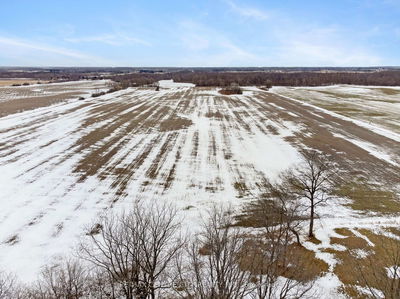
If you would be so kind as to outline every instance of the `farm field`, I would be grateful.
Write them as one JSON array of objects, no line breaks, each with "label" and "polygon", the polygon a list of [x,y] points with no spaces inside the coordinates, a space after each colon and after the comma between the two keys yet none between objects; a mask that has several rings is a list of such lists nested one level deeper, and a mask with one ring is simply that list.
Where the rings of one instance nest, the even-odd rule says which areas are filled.
[{"label": "farm field", "polygon": [[400,222],[400,130],[398,118],[400,107],[400,88],[358,87],[338,86],[314,88],[273,87],[269,92],[253,87],[244,87],[242,95],[219,95],[217,88],[203,88],[162,80],[159,91],[149,88],[129,88],[94,98],[88,97],[92,93],[107,89],[107,81],[79,81],[57,84],[43,84],[35,86],[0,88],[0,254],[0,267],[11,270],[27,281],[33,280],[41,267],[49,260],[72,249],[93,219],[107,209],[123,210],[137,200],[147,201],[154,200],[174,203],[180,209],[185,227],[195,230],[203,212],[216,203],[230,204],[239,211],[261,193],[266,180],[275,180],[281,172],[301,161],[302,154],[311,150],[321,151],[333,157],[335,161],[351,178],[337,193],[335,199],[320,208],[316,231],[317,244],[304,240],[304,246],[327,265],[328,269],[320,281],[321,285],[329,281],[327,293],[333,295],[340,285],[336,269],[340,253],[332,241],[339,233],[354,234],[354,238],[373,238],[375,233],[398,226]]},{"label": "farm field", "polygon": [[33,109],[44,107],[71,99],[81,97],[87,97],[87,96],[97,92],[108,90],[106,80],[98,80],[96,81],[81,81],[72,83],[68,82],[63,83],[43,84],[34,84],[26,86],[17,87],[9,86],[0,86],[0,116],[4,116],[11,114]]},{"label": "farm field", "polygon": [[[21,85],[25,83],[32,84],[36,84],[36,83],[41,80],[37,80],[28,79],[14,78],[6,79],[2,78],[4,79],[0,79],[0,87],[7,86],[12,86],[13,84],[17,84]],[[47,83],[45,82],[39,82],[42,83]]]},{"label": "farm field", "polygon": [[400,124],[399,120],[400,108],[400,87],[356,86],[332,85],[334,86],[314,87],[276,87],[272,90],[279,94],[297,99],[320,107],[344,116],[347,116],[353,119],[360,120],[370,124],[374,124],[400,134]]}]

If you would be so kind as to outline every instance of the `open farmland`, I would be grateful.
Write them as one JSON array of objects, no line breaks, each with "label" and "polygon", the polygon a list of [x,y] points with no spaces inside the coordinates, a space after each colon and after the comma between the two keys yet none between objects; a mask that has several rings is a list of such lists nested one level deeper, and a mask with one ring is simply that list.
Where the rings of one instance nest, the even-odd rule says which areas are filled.
[{"label": "open farmland", "polygon": [[[0,88],[0,177],[1,185],[0,204],[0,265],[17,273],[25,280],[32,280],[41,266],[50,258],[69,251],[85,231],[84,227],[103,211],[111,208],[120,209],[127,208],[135,200],[153,200],[174,202],[182,212],[184,225],[195,230],[202,212],[215,203],[227,203],[239,208],[262,192],[266,180],[274,180],[283,171],[299,162],[303,153],[313,149],[329,154],[351,179],[348,185],[337,191],[338,195],[335,200],[321,208],[316,235],[322,244],[305,242],[305,246],[329,265],[330,276],[337,262],[334,254],[325,251],[333,247],[330,237],[337,236],[337,229],[349,228],[353,234],[356,228],[373,229],[399,226],[400,218],[394,213],[400,209],[400,134],[398,125],[399,89],[359,88],[353,90],[346,87],[324,88],[275,88],[270,92],[251,87],[245,88],[242,95],[223,96],[214,88],[203,88],[163,81],[159,92],[149,88],[130,88],[80,102],[76,97],[107,88],[104,81],[83,81],[39,86]],[[372,190],[362,189],[367,182]],[[363,192],[369,196],[359,196]]]},{"label": "open farmland", "polygon": [[18,87],[8,86],[0,86],[0,117],[15,113],[47,106],[75,98],[89,96],[93,93],[108,90],[106,80],[98,80],[96,81],[82,81],[71,83],[70,82],[49,84],[36,84]]},{"label": "open farmland", "polygon": [[39,82],[40,83],[46,83],[39,80],[35,80],[37,81],[31,79],[17,78],[6,79],[2,78],[4,79],[0,79],[0,87],[7,86],[17,85],[30,84],[35,84]]},{"label": "open farmland", "polygon": [[334,86],[314,87],[277,87],[273,89],[276,93],[303,101],[320,107],[336,113],[340,115],[347,116],[353,119],[362,121],[366,123],[377,125],[400,134],[400,124],[399,120],[400,110],[400,87],[358,86],[333,85]]}]

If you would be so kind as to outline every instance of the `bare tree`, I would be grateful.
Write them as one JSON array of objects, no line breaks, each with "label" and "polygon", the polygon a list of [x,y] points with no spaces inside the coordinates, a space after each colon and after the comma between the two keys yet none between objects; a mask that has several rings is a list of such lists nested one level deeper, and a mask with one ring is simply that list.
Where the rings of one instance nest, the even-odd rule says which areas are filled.
[{"label": "bare tree", "polygon": [[380,247],[379,254],[375,254],[374,256],[369,255],[366,259],[366,261],[356,260],[354,270],[355,268],[355,275],[362,286],[366,286],[368,290],[368,297],[376,299],[380,298],[395,299],[400,298],[400,244],[399,240],[392,239],[388,238],[387,240],[383,240],[375,245]]},{"label": "bare tree", "polygon": [[303,207],[294,194],[291,192],[283,178],[283,182],[282,184],[266,182],[266,187],[267,191],[266,198],[259,198],[257,201],[259,213],[262,215],[262,227],[269,233],[271,227],[277,227],[293,234],[295,236],[297,244],[301,246],[300,237],[301,222],[302,218],[300,214]]},{"label": "bare tree", "polygon": [[89,294],[90,294],[89,298],[104,299],[116,299],[115,284],[110,276],[107,272],[100,268],[95,268],[90,271],[90,275],[88,284]]},{"label": "bare tree", "polygon": [[[99,223],[95,225],[95,229],[89,233],[89,240],[82,241],[79,251],[80,256],[85,260],[90,262],[96,268],[100,269],[105,272],[111,282],[110,287],[112,291],[111,298],[116,298],[120,292],[128,299],[133,299],[139,283],[139,271],[138,258],[139,252],[137,240],[137,236],[139,232],[132,227],[129,231],[125,224],[130,215],[126,214],[118,215],[110,213],[100,218]],[[95,233],[98,231],[98,235]]]},{"label": "bare tree", "polygon": [[171,265],[175,256],[185,243],[180,234],[180,224],[178,221],[176,209],[169,205],[153,205],[148,208],[142,207],[137,207],[133,212],[134,217],[130,217],[126,226],[130,228],[136,226],[131,224],[133,220],[136,221],[140,230],[138,237],[140,254],[139,259],[139,263],[142,275],[140,279],[144,289],[144,293],[151,298],[156,298],[156,291],[167,288],[171,285],[165,272]]},{"label": "bare tree", "polygon": [[88,273],[78,261],[74,260],[64,260],[60,263],[47,266],[42,270],[40,277],[34,286],[27,291],[26,298],[39,299],[75,299],[82,298],[88,295]]},{"label": "bare tree", "polygon": [[[215,298],[221,299],[236,298],[302,298],[309,295],[315,278],[309,276],[304,270],[306,261],[302,261],[302,257],[296,250],[297,245],[293,243],[293,236],[285,218],[275,215],[266,219],[264,228],[256,234],[245,234],[238,227],[232,227],[234,220],[230,212],[222,209],[215,209],[210,212],[209,220],[205,222],[199,235],[189,246],[185,256],[177,260],[177,273],[174,288],[177,294],[184,298],[198,298],[202,299]],[[265,216],[270,216],[270,206],[265,205]]]},{"label": "bare tree", "polygon": [[[303,207],[299,203],[296,197],[284,183],[274,184],[268,181],[264,182],[265,191],[256,201],[251,204],[251,210],[250,217],[254,217],[257,223],[257,227],[261,228],[259,235],[253,237],[247,244],[252,247],[248,251],[250,255],[249,260],[250,269],[254,276],[253,280],[256,285],[256,290],[251,294],[251,298],[302,298],[309,294],[314,283],[314,278],[306,273],[306,263],[298,253],[301,246],[299,233],[302,218],[299,215]],[[294,235],[296,243],[292,240]]]},{"label": "bare tree", "polygon": [[180,226],[178,222],[176,210],[168,205],[150,205],[146,207],[136,202],[131,212],[119,215],[111,214],[102,218],[97,226],[99,234],[89,234],[89,241],[83,242],[80,247],[80,255],[95,266],[106,272],[111,283],[112,298],[117,297],[120,291],[126,299],[138,298],[155,298],[157,290],[169,287],[165,273],[183,243],[180,238],[179,231]]},{"label": "bare tree", "polygon": [[252,263],[250,263],[252,272],[255,278],[256,290],[251,297],[260,299],[269,298],[301,298],[309,294],[314,283],[314,279],[306,274],[306,265],[307,261],[303,261],[301,256],[297,253],[296,249],[302,245],[293,243],[292,232],[293,229],[285,216],[275,219],[270,223],[266,221],[261,238],[254,238],[251,244],[253,248],[250,250]]},{"label": "bare tree", "polygon": [[179,295],[185,298],[199,298],[203,299],[214,298],[222,299],[235,298],[243,298],[251,292],[254,288],[251,282],[251,275],[250,271],[243,270],[242,265],[246,260],[244,240],[238,228],[230,228],[233,220],[230,214],[222,209],[214,208],[210,213],[208,221],[203,224],[202,230],[198,237],[188,246],[185,258],[188,260],[188,264],[183,263],[181,259],[177,261],[177,272],[175,289]]},{"label": "bare tree", "polygon": [[16,277],[13,275],[8,273],[2,272],[0,272],[0,299],[11,298],[12,298],[15,290],[17,286],[16,285]]},{"label": "bare tree", "polygon": [[316,212],[316,207],[329,199],[329,195],[332,191],[334,181],[333,176],[336,174],[335,167],[326,157],[321,155],[316,152],[312,152],[311,154],[306,154],[303,160],[303,163],[298,166],[294,171],[290,172],[286,175],[287,186],[295,192],[301,198],[306,198],[309,202],[310,219],[308,237],[314,237],[314,223]]}]

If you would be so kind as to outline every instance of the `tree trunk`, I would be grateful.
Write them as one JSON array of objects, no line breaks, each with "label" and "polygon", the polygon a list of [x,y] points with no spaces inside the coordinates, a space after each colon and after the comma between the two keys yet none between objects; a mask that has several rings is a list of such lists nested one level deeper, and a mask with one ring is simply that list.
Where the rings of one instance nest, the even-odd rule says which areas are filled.
[{"label": "tree trunk", "polygon": [[309,235],[307,236],[311,237],[309,238],[314,237],[313,231],[314,221],[314,202],[315,201],[311,200],[310,218],[309,231]]},{"label": "tree trunk", "polygon": [[301,245],[299,234],[295,229],[289,228],[291,232],[295,235],[296,239],[298,245]]}]

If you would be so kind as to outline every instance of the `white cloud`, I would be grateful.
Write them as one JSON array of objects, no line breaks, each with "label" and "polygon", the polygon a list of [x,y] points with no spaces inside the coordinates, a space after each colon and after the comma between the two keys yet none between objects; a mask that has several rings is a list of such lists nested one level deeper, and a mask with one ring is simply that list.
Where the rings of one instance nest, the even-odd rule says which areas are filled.
[{"label": "white cloud", "polygon": [[182,42],[185,47],[191,50],[198,51],[204,50],[209,48],[210,44],[209,40],[206,36],[202,36],[198,34],[194,33],[190,33],[182,36],[181,37]]},{"label": "white cloud", "polygon": [[99,57],[93,56],[77,51],[60,47],[39,43],[32,41],[18,38],[2,37],[0,35],[0,57],[6,60],[8,65],[11,60],[13,64],[24,65],[55,65],[59,66],[70,65],[72,66],[77,65],[85,65],[89,66],[102,65],[114,65],[111,61]]},{"label": "white cloud", "polygon": [[203,66],[376,66],[386,62],[363,42],[363,39],[355,39],[349,30],[334,26],[327,27],[304,25],[292,22],[282,23],[268,31],[264,32],[264,37],[260,34],[257,46],[251,46],[243,42],[235,42],[229,35],[199,23],[188,21],[180,24],[177,34],[186,50],[180,63],[186,66],[192,66],[196,65]]},{"label": "white cloud", "polygon": [[281,37],[278,57],[282,64],[288,65],[309,66],[376,66],[383,62],[381,58],[367,48],[357,44],[345,36],[345,33],[336,28],[328,28],[300,29],[284,32],[280,31],[277,35]]},{"label": "white cloud", "polygon": [[269,14],[266,11],[252,7],[245,6],[239,5],[236,3],[230,0],[224,0],[224,2],[228,4],[233,11],[240,15],[244,17],[252,18],[258,20],[265,20],[269,18]]},{"label": "white cloud", "polygon": [[179,30],[176,34],[184,48],[185,53],[179,62],[180,65],[189,66],[226,66],[249,65],[258,60],[257,56],[236,44],[224,34],[202,24],[191,21],[180,22],[179,27],[178,25]]},{"label": "white cloud", "polygon": [[4,37],[0,37],[0,45],[7,46],[11,46],[19,48],[34,50],[38,50],[40,51],[53,53],[76,58],[88,58],[88,56],[76,51],[70,50],[68,49],[39,44],[24,40]]},{"label": "white cloud", "polygon": [[129,44],[139,44],[147,46],[148,46],[152,45],[150,43],[144,40],[126,35],[122,33],[117,33],[113,34],[107,34],[90,36],[80,37],[73,37],[65,38],[66,41],[73,43],[77,43],[96,42],[102,43],[114,46],[119,46]]}]

